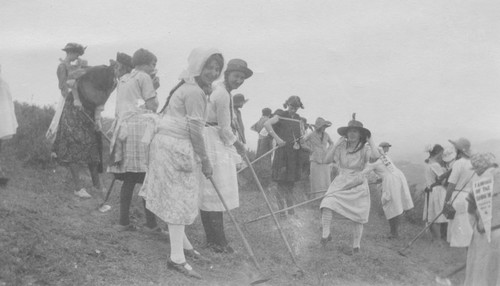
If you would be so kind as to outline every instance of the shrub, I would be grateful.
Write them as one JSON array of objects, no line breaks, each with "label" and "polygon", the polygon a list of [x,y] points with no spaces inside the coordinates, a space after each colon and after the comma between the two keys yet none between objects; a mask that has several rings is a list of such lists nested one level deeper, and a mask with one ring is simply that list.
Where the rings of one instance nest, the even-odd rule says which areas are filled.
[{"label": "shrub", "polygon": [[15,104],[15,111],[18,123],[18,127],[17,132],[13,139],[8,141],[7,148],[11,148],[18,159],[24,162],[24,164],[36,167],[47,168],[53,166],[54,163],[50,155],[50,143],[45,139],[45,134],[56,111],[51,107],[46,106],[42,107],[26,103],[20,103],[16,101]]},{"label": "shrub", "polygon": [[[18,160],[22,161],[26,165],[39,168],[51,168],[55,167],[56,163],[51,157],[51,145],[45,137],[46,132],[56,111],[51,107],[46,106],[42,107],[26,103],[20,103],[15,101],[15,109],[18,125],[17,133],[12,140],[8,140],[5,145],[7,152],[12,152]],[[103,137],[103,163],[106,164],[109,159],[109,143]],[[103,124],[103,130],[109,130],[112,120],[104,117]]]}]

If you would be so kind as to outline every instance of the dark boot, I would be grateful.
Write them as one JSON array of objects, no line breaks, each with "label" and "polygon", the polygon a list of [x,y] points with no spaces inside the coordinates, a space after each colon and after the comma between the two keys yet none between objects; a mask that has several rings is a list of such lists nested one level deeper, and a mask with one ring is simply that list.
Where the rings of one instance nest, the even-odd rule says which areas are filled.
[{"label": "dark boot", "polygon": [[214,249],[215,252],[226,253],[233,253],[234,251],[228,244],[225,234],[224,229],[223,216],[223,212],[211,212],[212,226],[213,226],[215,242],[216,247]]},{"label": "dark boot", "polygon": [[399,220],[399,216],[396,216],[396,217],[389,219],[390,230],[390,234],[389,238],[398,238],[399,236],[398,232]]},{"label": "dark boot", "polygon": [[135,182],[131,181],[132,180],[125,179],[123,182],[120,193],[120,217],[119,224],[123,226],[129,225],[130,221],[129,212],[135,185]]},{"label": "dark boot", "polygon": [[201,219],[205,232],[206,236],[206,240],[207,246],[212,246],[215,242],[214,231],[212,223],[211,214],[211,212],[207,211],[200,210],[200,215]]}]

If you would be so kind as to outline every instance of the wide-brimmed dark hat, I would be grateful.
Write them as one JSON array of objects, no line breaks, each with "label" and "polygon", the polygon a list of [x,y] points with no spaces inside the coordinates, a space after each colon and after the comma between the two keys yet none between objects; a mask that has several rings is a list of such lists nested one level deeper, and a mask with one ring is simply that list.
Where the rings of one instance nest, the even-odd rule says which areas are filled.
[{"label": "wide-brimmed dark hat", "polygon": [[246,100],[243,94],[237,94],[233,96],[233,103],[236,104],[242,103],[243,104],[247,102],[248,100],[247,98]]},{"label": "wide-brimmed dark hat", "polygon": [[75,52],[79,54],[80,56],[84,54],[86,47],[83,46],[77,43],[69,43],[61,50],[68,52]]},{"label": "wide-brimmed dark hat", "polygon": [[355,129],[359,130],[362,135],[364,134],[367,137],[371,137],[371,133],[368,129],[364,128],[362,123],[361,122],[356,120],[355,117],[356,113],[353,113],[351,122],[349,121],[347,126],[338,128],[337,133],[338,131],[338,134],[345,137],[346,136],[349,129]]},{"label": "wide-brimmed dark hat", "polygon": [[227,65],[226,72],[239,71],[245,74],[245,80],[253,75],[253,71],[247,67],[247,63],[243,60],[239,59],[231,59],[228,63]]},{"label": "wide-brimmed dark hat", "polygon": [[466,155],[470,157],[471,155],[471,144],[469,140],[465,138],[460,138],[457,140],[447,140],[457,149],[455,150],[463,152]]},{"label": "wide-brimmed dark hat", "polygon": [[315,122],[314,126],[317,130],[318,129],[324,126],[329,127],[333,124],[331,122],[326,120],[321,117],[318,117]]},{"label": "wide-brimmed dark hat", "polygon": [[123,65],[128,67],[133,68],[132,61],[132,57],[124,53],[118,52],[116,57],[116,61]]}]

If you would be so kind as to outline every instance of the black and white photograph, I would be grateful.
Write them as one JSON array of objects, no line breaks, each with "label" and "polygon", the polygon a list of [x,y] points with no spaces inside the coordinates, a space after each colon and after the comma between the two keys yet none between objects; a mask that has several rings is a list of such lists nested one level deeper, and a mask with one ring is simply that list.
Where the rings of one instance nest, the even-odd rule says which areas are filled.
[{"label": "black and white photograph", "polygon": [[244,1],[188,0],[184,1],[50,0],[0,1],[0,265],[0,286],[21,285],[322,285],[431,285],[500,286],[500,53],[500,2],[492,0],[393,1],[387,0],[266,0]]}]

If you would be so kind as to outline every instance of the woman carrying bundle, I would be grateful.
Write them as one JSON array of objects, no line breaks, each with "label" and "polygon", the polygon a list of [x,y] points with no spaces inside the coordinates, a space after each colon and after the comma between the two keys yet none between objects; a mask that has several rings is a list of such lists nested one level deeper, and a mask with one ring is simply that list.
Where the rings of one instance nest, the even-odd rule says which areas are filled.
[{"label": "woman carrying bundle", "polygon": [[85,95],[79,92],[78,79],[84,75],[88,69],[87,62],[78,58],[84,54],[85,49],[82,45],[74,43],[68,43],[63,50],[66,52],[66,58],[62,60],[57,69],[57,74],[59,81],[59,88],[64,99],[64,103],[61,113],[56,112],[53,123],[47,134],[49,140],[55,137],[52,148],[57,157],[57,161],[68,168],[71,174],[74,185],[74,194],[81,198],[90,198],[91,196],[83,186],[80,179],[80,164],[86,164],[89,169],[94,187],[98,192],[102,192],[102,183],[99,175],[102,171],[102,141],[99,131],[101,127],[101,113],[104,107],[104,103],[114,87],[114,83],[112,73],[107,84],[110,90],[106,90],[102,96],[102,104],[96,105],[82,97]]},{"label": "woman carrying bundle", "polygon": [[362,172],[370,160],[376,160],[380,155],[369,130],[363,127],[363,124],[355,119],[355,114],[353,114],[353,118],[346,127],[341,127],[337,130],[338,134],[342,136],[327,155],[327,160],[332,160],[339,166],[339,174],[333,181],[329,187],[325,197],[322,201],[320,206],[322,217],[322,234],[321,243],[322,247],[326,247],[327,243],[333,239],[329,230],[334,212],[352,223],[352,230],[353,236],[352,249],[344,251],[345,254],[351,255],[359,252],[364,223],[368,222],[370,207],[370,196],[368,182],[365,174]]},{"label": "woman carrying bundle", "polygon": [[204,174],[207,178],[212,176],[212,165],[207,154],[203,132],[206,123],[208,96],[212,92],[211,83],[220,76],[224,63],[222,55],[216,49],[194,49],[188,57],[188,67],[180,76],[181,82],[171,91],[155,127],[145,134],[143,141],[150,142],[148,171],[140,193],[145,199],[147,208],[168,224],[170,240],[170,257],[167,262],[168,268],[178,271],[187,276],[201,279],[200,275],[186,262],[185,256],[197,259],[203,259],[199,252],[195,251],[185,233],[185,226],[193,223],[198,213],[198,199]]}]

